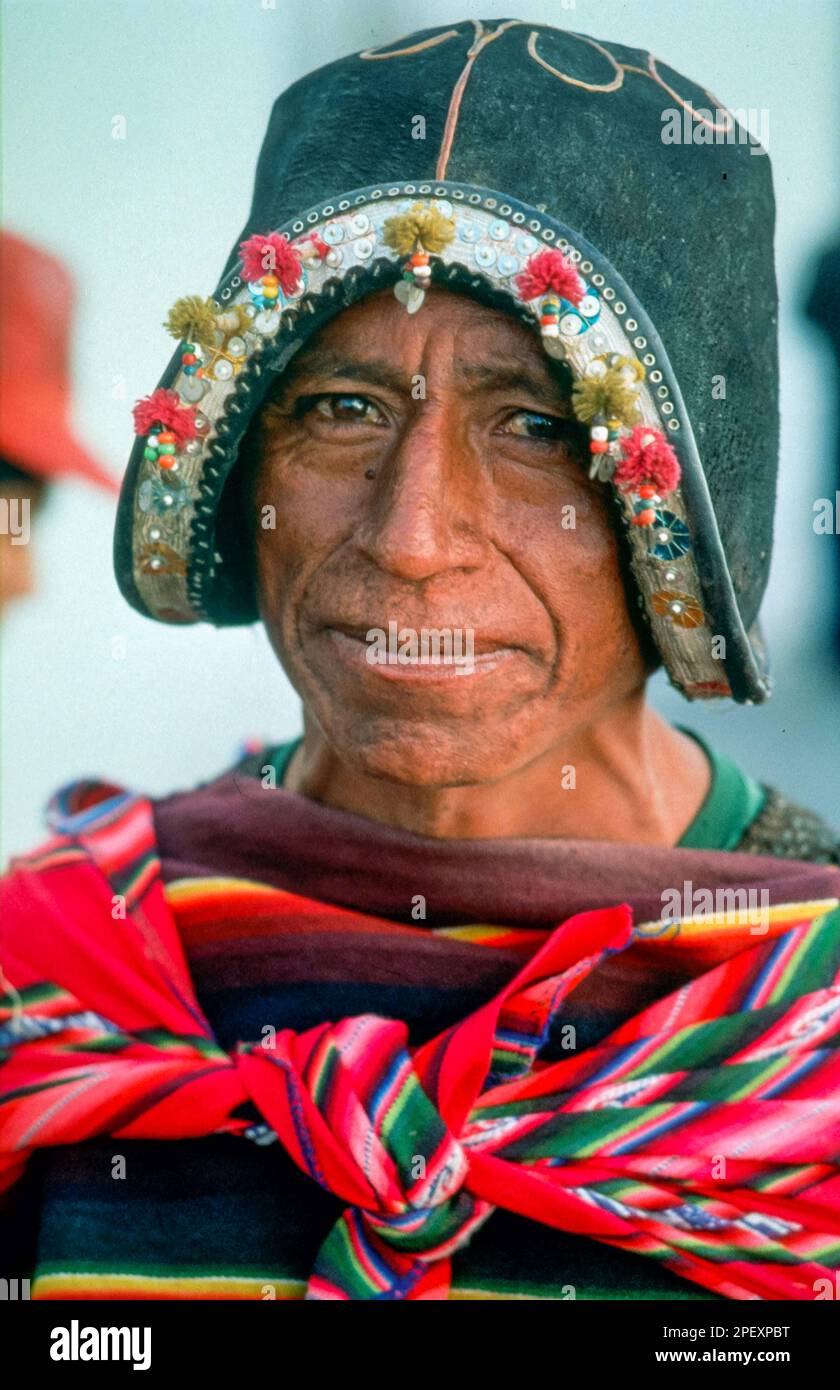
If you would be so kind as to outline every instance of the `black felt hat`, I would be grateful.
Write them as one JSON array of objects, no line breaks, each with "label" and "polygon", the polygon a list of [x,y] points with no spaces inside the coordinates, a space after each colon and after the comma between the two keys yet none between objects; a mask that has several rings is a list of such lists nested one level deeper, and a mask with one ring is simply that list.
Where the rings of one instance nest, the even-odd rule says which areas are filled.
[{"label": "black felt hat", "polygon": [[[242,438],[277,374],[315,330],[363,295],[401,281],[406,305],[429,279],[515,315],[542,335],[547,352],[564,357],[579,382],[633,360],[643,372],[637,428],[601,429],[615,461],[623,444],[674,450],[682,474],[678,485],[648,502],[605,468],[644,618],[674,684],[691,698],[730,694],[738,701],[760,701],[769,690],[756,620],[769,569],[778,449],[777,299],[773,259],[774,200],[768,156],[711,94],[643,51],[528,22],[467,20],[343,58],[302,78],[277,98],[260,155],[252,209],[211,300],[180,300],[169,325],[180,342],[155,394],[137,409],[138,436],[123,486],[114,549],[123,594],[140,611],[164,621],[254,622],[255,597],[217,524]],[[440,214],[451,226],[451,238],[415,270],[392,229],[413,212]],[[542,295],[527,296],[528,267],[550,249],[579,275],[578,293],[552,290],[550,265]],[[278,283],[250,278],[258,245],[279,247]]]}]

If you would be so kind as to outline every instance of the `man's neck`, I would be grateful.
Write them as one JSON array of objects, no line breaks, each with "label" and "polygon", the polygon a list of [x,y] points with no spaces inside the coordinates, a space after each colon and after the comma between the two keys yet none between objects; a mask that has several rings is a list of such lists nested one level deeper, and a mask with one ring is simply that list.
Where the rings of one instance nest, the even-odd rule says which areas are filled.
[{"label": "man's neck", "polygon": [[639,697],[605,719],[497,781],[462,787],[432,787],[390,782],[367,776],[339,759],[318,728],[307,720],[305,738],[289,764],[283,788],[330,806],[417,834],[438,838],[583,838],[628,843],[675,845],[696,816],[708,792],[712,774],[705,754],[695,741],[671,727]]}]

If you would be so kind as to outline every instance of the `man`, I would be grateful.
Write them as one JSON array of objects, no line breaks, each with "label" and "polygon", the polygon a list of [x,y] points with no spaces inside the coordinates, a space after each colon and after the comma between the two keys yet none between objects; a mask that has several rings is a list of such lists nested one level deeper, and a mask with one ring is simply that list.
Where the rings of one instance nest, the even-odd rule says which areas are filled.
[{"label": "man", "polygon": [[[0,1163],[19,1259],[38,1297],[524,1298],[813,1298],[836,1271],[837,1088],[832,1053],[840,887],[836,834],[646,707],[645,679],[660,662],[688,697],[761,701],[770,689],[755,621],[769,562],[776,447],[775,297],[770,170],[712,98],[643,54],[514,20],[427,31],[312,73],[277,102],[259,164],[253,211],[213,298],[182,297],[167,319],[179,347],[159,387],[134,408],[138,439],[122,492],[114,555],[122,591],[138,610],[167,623],[261,621],[305,708],[302,739],[255,752],[211,784],[154,802],[107,784],[74,784],[53,803],[54,841],[17,865],[7,884],[3,964],[7,981]],[[662,142],[663,112],[677,107],[721,141]],[[690,216],[715,219],[715,238],[686,235]],[[725,407],[708,390],[716,373],[729,381]]]},{"label": "man", "polygon": [[35,588],[31,541],[32,523],[48,497],[51,479],[78,477],[113,491],[115,484],[87,448],[78,441],[69,425],[69,354],[74,295],[72,281],[64,266],[41,248],[9,232],[0,232],[0,612]]}]

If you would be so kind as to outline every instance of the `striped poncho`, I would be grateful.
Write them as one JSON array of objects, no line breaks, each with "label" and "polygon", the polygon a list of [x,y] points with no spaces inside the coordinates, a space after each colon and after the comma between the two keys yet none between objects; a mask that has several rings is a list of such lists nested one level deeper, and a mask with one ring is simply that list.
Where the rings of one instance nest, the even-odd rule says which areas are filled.
[{"label": "striped poncho", "polygon": [[[840,1266],[840,874],[834,869],[719,854],[568,842],[440,842],[409,836],[234,777],[157,805],[110,787],[79,785],[65,801],[50,845],[17,865],[5,883],[0,960],[0,1180],[8,1225],[36,1297],[266,1297],[330,1299],[485,1297],[700,1297],[815,1299]],[[725,910],[661,922],[662,890],[671,884],[724,895]]]}]

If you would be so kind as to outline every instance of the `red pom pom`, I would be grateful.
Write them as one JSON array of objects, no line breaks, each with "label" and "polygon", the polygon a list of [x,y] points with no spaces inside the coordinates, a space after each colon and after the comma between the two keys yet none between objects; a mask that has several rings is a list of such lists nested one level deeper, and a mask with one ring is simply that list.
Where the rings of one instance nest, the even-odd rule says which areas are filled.
[{"label": "red pom pom", "polygon": [[137,401],[133,410],[135,432],[139,435],[145,435],[162,426],[174,436],[179,447],[195,437],[197,433],[194,408],[190,406],[183,406],[177,393],[173,390],[159,388],[149,396]]},{"label": "red pom pom", "polygon": [[325,241],[316,234],[312,233],[310,240],[320,259],[324,260],[329,253],[330,247]]},{"label": "red pom pom", "polygon": [[585,286],[573,264],[558,248],[548,248],[532,254],[523,271],[515,278],[521,297],[525,300],[531,300],[552,291],[576,306],[585,294]]},{"label": "red pom pom", "polygon": [[271,274],[276,276],[284,294],[294,293],[301,279],[301,268],[299,256],[286,237],[275,233],[266,235],[254,235],[240,245],[244,279],[248,282],[260,281],[264,275]]},{"label": "red pom pom", "polygon": [[637,425],[621,443],[622,457],[617,466],[613,480],[616,485],[627,492],[651,483],[660,496],[664,497],[675,489],[681,477],[681,468],[675,452],[662,433],[645,425]]}]

